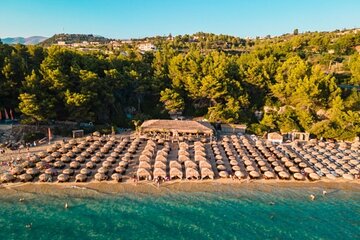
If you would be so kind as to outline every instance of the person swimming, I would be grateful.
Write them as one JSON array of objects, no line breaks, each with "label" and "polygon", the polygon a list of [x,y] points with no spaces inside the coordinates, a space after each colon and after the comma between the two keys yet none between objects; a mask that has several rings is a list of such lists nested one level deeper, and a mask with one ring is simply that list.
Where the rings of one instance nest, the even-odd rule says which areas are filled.
[{"label": "person swimming", "polygon": [[314,201],[316,197],[315,195],[311,194],[310,197],[311,200]]},{"label": "person swimming", "polygon": [[67,201],[64,206],[66,210],[67,209],[69,208]]},{"label": "person swimming", "polygon": [[322,194],[325,195],[327,194],[327,191],[325,190],[323,190]]},{"label": "person swimming", "polygon": [[26,228],[30,228],[31,230],[32,226],[32,223],[28,224],[25,225]]}]

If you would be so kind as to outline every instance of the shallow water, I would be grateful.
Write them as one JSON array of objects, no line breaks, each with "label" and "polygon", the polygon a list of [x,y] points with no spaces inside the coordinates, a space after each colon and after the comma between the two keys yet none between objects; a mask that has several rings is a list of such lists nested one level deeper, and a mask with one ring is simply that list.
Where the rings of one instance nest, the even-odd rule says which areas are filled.
[{"label": "shallow water", "polygon": [[[344,190],[329,190],[326,196],[321,195],[322,189],[313,188],[299,189],[282,188],[262,190],[244,189],[228,190],[221,192],[170,192],[162,195],[150,194],[95,194],[91,197],[37,195],[26,193],[20,193],[15,196],[0,196],[0,239],[360,239],[360,191],[353,192]],[[316,201],[310,201],[308,196],[314,192],[317,196]],[[69,209],[64,208],[65,201],[69,203]],[[18,202],[20,197],[26,198],[23,202]],[[31,229],[25,226],[32,223]]]}]

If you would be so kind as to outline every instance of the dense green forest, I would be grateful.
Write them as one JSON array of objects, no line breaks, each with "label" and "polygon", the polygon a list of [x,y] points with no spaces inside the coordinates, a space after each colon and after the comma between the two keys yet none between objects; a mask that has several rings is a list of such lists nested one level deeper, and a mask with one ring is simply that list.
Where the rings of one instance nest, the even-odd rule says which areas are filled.
[{"label": "dense green forest", "polygon": [[127,44],[121,49],[110,54],[103,51],[82,52],[64,47],[54,46],[49,47],[0,44],[0,109],[14,109],[17,116],[25,123],[45,123],[50,120],[68,120],[80,122],[109,123],[118,126],[131,126],[131,121],[152,118],[169,118],[169,113],[182,112],[183,115],[195,117],[202,116],[212,122],[245,123],[250,131],[259,134],[269,131],[277,130],[283,132],[295,130],[307,131],[319,137],[343,139],[352,139],[360,134],[360,57],[356,50],[356,46],[360,45],[360,34],[353,31],[345,32],[307,33],[301,34],[295,33],[272,38],[256,39],[243,39],[235,37],[202,33],[172,37],[158,37],[147,39],[157,45],[158,51],[141,53],[137,50],[135,45]]}]

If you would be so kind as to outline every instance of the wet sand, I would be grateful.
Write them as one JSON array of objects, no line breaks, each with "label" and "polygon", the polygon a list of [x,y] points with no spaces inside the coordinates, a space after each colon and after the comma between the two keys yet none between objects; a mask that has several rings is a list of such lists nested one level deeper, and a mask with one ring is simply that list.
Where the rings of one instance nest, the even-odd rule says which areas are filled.
[{"label": "wet sand", "polygon": [[[251,181],[243,180],[219,179],[217,180],[191,181],[174,181],[162,183],[159,188],[154,182],[141,182],[137,183],[129,182],[122,183],[108,182],[69,183],[20,183],[2,184],[0,187],[0,196],[15,196],[23,194],[35,194],[55,196],[63,196],[63,195],[79,197],[88,197],[100,194],[125,194],[129,193],[140,194],[153,194],[158,195],[181,192],[225,192],[230,190],[252,189],[267,192],[271,191],[275,188],[283,188],[302,189],[306,188],[313,189],[322,189],[326,190],[335,189],[360,192],[360,181],[348,181],[344,180],[332,181],[302,182],[297,181],[261,180]],[[322,194],[320,192],[316,194]]]}]

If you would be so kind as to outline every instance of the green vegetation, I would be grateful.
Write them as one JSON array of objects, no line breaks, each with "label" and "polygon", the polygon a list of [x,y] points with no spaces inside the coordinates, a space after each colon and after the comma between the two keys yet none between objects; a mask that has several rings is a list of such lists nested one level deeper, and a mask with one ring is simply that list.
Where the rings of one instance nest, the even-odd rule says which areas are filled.
[{"label": "green vegetation", "polygon": [[[133,126],[138,120],[167,117],[171,114],[182,112],[186,116],[203,116],[213,122],[244,123],[248,124],[253,132],[260,134],[266,131],[278,130],[284,132],[295,130],[307,131],[319,137],[343,139],[351,139],[360,134],[360,57],[354,48],[360,44],[360,34],[353,31],[341,31],[318,33],[300,33],[295,28],[294,33],[272,38],[243,39],[236,37],[202,33],[172,37],[157,37],[145,39],[156,45],[158,51],[141,54],[137,49],[138,40],[131,43],[125,43],[115,49],[107,45],[98,47],[112,52],[102,51],[83,52],[64,47],[54,46],[44,48],[40,46],[6,45],[0,43],[0,109],[7,108],[15,109],[16,113],[24,122],[39,123],[51,120],[66,120],[123,126]],[[254,113],[260,111],[264,114],[260,120]]]}]

